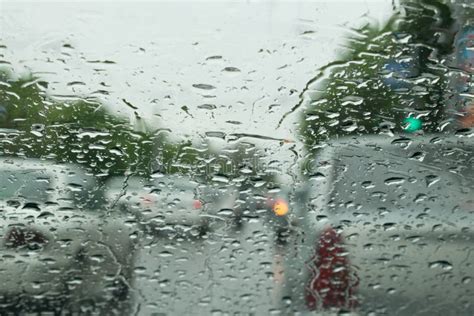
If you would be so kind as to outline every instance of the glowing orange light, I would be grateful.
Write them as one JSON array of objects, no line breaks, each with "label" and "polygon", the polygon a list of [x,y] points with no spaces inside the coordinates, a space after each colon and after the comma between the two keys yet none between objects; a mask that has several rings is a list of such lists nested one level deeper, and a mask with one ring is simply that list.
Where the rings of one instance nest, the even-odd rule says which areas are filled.
[{"label": "glowing orange light", "polygon": [[287,202],[285,200],[281,199],[276,199],[276,200],[273,206],[273,210],[276,216],[283,216],[287,214],[289,210],[289,206]]}]

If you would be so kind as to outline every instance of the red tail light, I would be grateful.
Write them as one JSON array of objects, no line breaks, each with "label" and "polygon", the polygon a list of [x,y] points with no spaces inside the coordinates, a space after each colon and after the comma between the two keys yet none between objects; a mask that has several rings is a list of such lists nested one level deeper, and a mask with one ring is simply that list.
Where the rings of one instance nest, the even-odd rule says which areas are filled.
[{"label": "red tail light", "polygon": [[44,246],[48,241],[46,237],[40,233],[33,230],[27,229],[14,228],[9,231],[5,237],[5,243],[6,247],[11,248],[21,248],[25,247],[31,250],[35,250],[40,248]]},{"label": "red tail light", "polygon": [[193,202],[193,208],[196,209],[201,209],[203,205],[201,201],[199,199],[195,199]]},{"label": "red tail light", "polygon": [[354,294],[358,284],[358,280],[356,276],[350,268],[350,263],[343,245],[343,240],[340,234],[330,226],[323,231],[320,237],[315,254],[311,260],[310,264],[310,281],[306,289],[306,303],[309,310],[320,309],[338,308],[353,309],[358,303]]},{"label": "red tail light", "polygon": [[140,202],[142,207],[149,207],[153,206],[153,205],[156,201],[155,197],[151,194],[148,194],[141,197],[140,198]]}]

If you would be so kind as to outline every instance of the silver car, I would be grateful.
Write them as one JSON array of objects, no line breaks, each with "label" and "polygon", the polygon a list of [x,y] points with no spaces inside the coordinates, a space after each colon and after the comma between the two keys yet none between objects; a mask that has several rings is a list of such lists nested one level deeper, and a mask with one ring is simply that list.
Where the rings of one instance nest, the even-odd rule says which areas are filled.
[{"label": "silver car", "polygon": [[125,210],[137,217],[145,229],[154,233],[163,234],[193,235],[197,236],[207,231],[211,223],[226,221],[234,206],[239,192],[230,185],[222,185],[218,183],[201,183],[187,176],[175,174],[169,174],[157,178],[147,179],[139,177],[114,177],[107,183],[106,198],[108,203],[114,208]]},{"label": "silver car", "polygon": [[133,221],[125,215],[106,211],[105,209],[89,209],[95,202],[96,197],[94,193],[97,189],[93,177],[87,175],[75,165],[66,165],[37,160],[2,157],[0,161],[0,228],[0,311],[52,311],[60,314],[64,311],[74,312],[119,313],[131,302],[132,270],[138,231]]},{"label": "silver car", "polygon": [[331,142],[320,151],[312,162],[311,177],[306,188],[308,192],[308,208],[300,213],[298,247],[290,248],[285,265],[285,294],[292,298],[291,311],[322,312],[350,312],[354,314],[444,315],[474,314],[473,298],[474,294],[474,272],[471,255],[474,249],[474,237],[472,230],[474,223],[474,138],[436,135],[414,136],[409,138],[371,137],[343,139]]}]

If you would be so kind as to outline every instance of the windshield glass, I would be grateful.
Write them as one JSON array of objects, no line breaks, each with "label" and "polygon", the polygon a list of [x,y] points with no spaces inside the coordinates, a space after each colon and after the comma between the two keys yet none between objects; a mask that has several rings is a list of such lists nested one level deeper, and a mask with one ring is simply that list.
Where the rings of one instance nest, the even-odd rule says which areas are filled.
[{"label": "windshield glass", "polygon": [[474,2],[470,0],[350,0],[287,1],[225,0],[220,1],[0,0],[0,314],[11,315],[424,315],[474,315],[472,254],[474,250]]}]

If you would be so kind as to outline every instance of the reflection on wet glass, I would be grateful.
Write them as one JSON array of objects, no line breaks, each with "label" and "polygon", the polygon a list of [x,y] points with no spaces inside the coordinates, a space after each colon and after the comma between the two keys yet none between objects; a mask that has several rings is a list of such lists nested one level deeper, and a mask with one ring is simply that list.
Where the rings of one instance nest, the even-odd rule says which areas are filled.
[{"label": "reflection on wet glass", "polygon": [[[339,27],[324,19],[324,5],[352,17],[350,4],[321,4],[318,20],[298,10],[312,4],[235,4],[223,7],[216,4],[153,4],[109,6],[110,12],[63,4],[52,9],[43,3],[43,13],[78,9],[65,39],[53,34],[19,44],[10,33],[18,27],[10,19],[20,11],[34,21],[35,13],[20,4],[5,3],[0,45],[0,314],[26,314],[30,313],[143,315],[168,314],[274,314],[323,313],[422,315],[470,315],[474,313],[471,256],[473,240],[474,105],[472,95],[474,8],[468,1],[407,0],[385,8],[387,18],[370,19],[370,11],[357,23]],[[186,25],[162,33],[151,28],[136,38],[120,28],[123,7],[147,21],[151,12],[162,8],[163,27],[179,6],[193,8],[216,20],[211,33],[198,18],[188,37],[176,35]],[[270,41],[256,43],[227,25],[220,12],[227,12],[241,22],[247,11],[271,12],[264,34]],[[80,35],[98,20],[108,22],[126,46],[117,48],[111,37],[104,37],[92,51],[81,43]],[[331,43],[325,30],[336,30],[335,56],[320,50],[315,66],[311,63],[313,42]],[[263,24],[249,15],[247,25],[258,36]],[[288,23],[292,36],[274,35],[271,30],[284,31]],[[28,52],[17,58],[14,52],[24,46]],[[235,42],[226,39],[225,31],[235,35]]]}]

